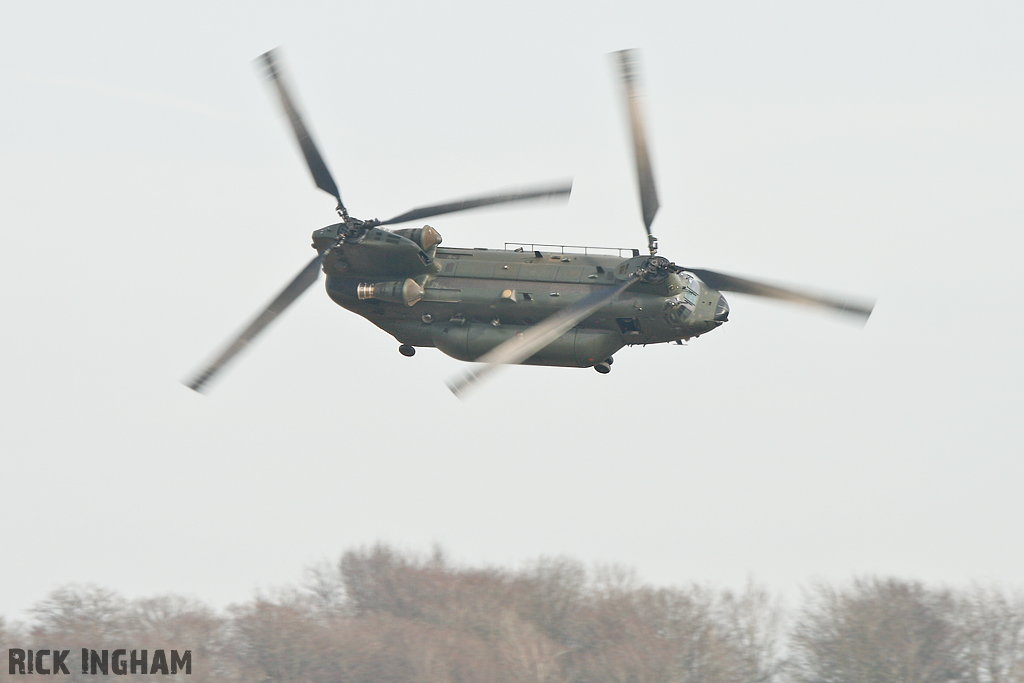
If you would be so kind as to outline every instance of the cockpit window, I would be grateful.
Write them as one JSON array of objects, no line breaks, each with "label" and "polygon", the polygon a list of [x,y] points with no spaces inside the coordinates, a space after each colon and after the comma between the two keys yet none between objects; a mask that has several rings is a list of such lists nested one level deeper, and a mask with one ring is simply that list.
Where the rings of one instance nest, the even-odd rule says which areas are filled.
[{"label": "cockpit window", "polygon": [[728,320],[729,312],[729,306],[727,301],[724,296],[720,295],[715,311],[714,320],[720,322],[724,322]]},{"label": "cockpit window", "polygon": [[683,273],[682,277],[684,284],[684,290],[678,297],[685,307],[692,312],[695,308],[698,302],[700,294],[700,282],[694,275],[687,273]]}]

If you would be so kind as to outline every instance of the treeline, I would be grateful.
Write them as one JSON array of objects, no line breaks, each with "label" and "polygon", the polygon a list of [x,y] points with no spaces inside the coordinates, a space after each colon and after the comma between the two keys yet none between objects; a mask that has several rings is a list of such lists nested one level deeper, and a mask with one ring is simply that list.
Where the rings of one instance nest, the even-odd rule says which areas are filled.
[{"label": "treeline", "polygon": [[[703,587],[665,588],[640,584],[631,573],[616,568],[590,571],[571,560],[542,560],[520,571],[456,567],[439,552],[421,558],[380,546],[345,553],[337,565],[309,569],[304,586],[258,597],[219,613],[200,603],[176,596],[129,601],[97,587],[63,587],[34,606],[26,625],[0,621],[0,642],[4,646],[2,676],[25,679],[8,673],[7,648],[72,648],[70,672],[60,680],[95,681],[97,676],[80,673],[77,648],[192,651],[192,675],[159,676],[159,680],[304,683],[892,683],[1024,683],[1024,598],[995,588],[935,589],[908,580],[865,578],[837,588],[821,584],[807,591],[801,608],[788,615],[765,589],[751,585],[740,593]],[[152,680],[152,676],[126,675],[119,680]]]}]

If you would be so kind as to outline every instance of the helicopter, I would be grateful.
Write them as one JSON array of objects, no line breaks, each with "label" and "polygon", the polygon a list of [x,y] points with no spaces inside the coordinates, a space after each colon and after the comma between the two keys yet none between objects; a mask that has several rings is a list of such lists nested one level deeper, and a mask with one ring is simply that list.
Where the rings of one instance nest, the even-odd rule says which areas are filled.
[{"label": "helicopter", "polygon": [[620,77],[632,144],[642,218],[648,241],[648,255],[638,250],[506,242],[504,249],[441,247],[442,237],[432,225],[396,229],[391,226],[485,206],[549,199],[568,199],[572,181],[498,192],[414,209],[385,221],[352,217],[342,202],[341,194],[298,109],[276,48],[255,59],[276,94],[317,187],[336,198],[340,221],[312,232],[312,245],[317,254],[221,353],[185,384],[201,393],[218,372],[324,273],[327,294],[336,304],[365,318],[398,340],[401,355],[411,358],[419,347],[434,347],[457,360],[477,363],[447,385],[459,397],[498,367],[515,364],[594,368],[598,373],[609,374],[615,353],[625,346],[684,342],[716,329],[729,320],[730,308],[723,291],[811,305],[840,312],[866,323],[874,304],[795,290],[707,269],[680,266],[660,255],[652,226],[659,204],[646,137],[638,53],[634,48],[611,53]]}]

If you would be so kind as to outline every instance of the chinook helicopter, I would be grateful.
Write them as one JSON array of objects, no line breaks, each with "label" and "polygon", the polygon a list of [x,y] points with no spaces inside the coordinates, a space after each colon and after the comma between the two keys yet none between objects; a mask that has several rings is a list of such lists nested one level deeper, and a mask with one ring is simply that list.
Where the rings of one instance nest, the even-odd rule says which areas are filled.
[{"label": "chinook helicopter", "polygon": [[202,392],[215,375],[324,273],[327,295],[340,306],[368,319],[399,341],[399,353],[411,358],[419,347],[435,347],[450,357],[479,364],[447,384],[459,396],[496,368],[510,363],[592,368],[603,374],[610,372],[614,354],[624,346],[687,341],[717,328],[729,320],[730,306],[721,292],[733,292],[811,305],[844,313],[866,322],[874,305],[799,291],[705,269],[679,266],[657,253],[659,245],[651,227],[659,206],[646,139],[636,50],[613,52],[628,113],[643,221],[648,239],[648,255],[635,250],[509,243],[502,249],[441,247],[442,237],[432,226],[392,229],[385,227],[490,205],[568,197],[572,182],[501,192],[415,209],[385,221],[350,217],[336,184],[298,110],[276,49],[256,59],[277,95],[317,187],[335,197],[341,221],[315,231],[311,239],[316,255],[226,348],[186,384]]}]

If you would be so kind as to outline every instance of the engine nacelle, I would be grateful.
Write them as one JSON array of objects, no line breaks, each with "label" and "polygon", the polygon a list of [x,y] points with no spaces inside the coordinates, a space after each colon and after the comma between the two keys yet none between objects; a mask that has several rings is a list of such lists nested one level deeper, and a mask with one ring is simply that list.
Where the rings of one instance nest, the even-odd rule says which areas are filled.
[{"label": "engine nacelle", "polygon": [[389,281],[373,283],[358,283],[356,293],[359,300],[374,299],[397,303],[402,303],[411,307],[422,299],[425,289],[413,279],[408,278],[403,281]]},{"label": "engine nacelle", "polygon": [[[620,334],[611,331],[574,328],[525,361],[524,364],[572,367],[589,367],[607,359],[624,345]],[[462,324],[434,324],[431,329],[433,344],[445,354],[462,361],[474,361],[500,344],[528,330],[529,326],[511,325],[494,326],[484,323],[466,323]]]},{"label": "engine nacelle", "polygon": [[421,228],[407,228],[392,230],[393,233],[404,237],[419,245],[422,250],[432,257],[437,247],[442,241],[440,234],[431,225],[425,225]]}]

